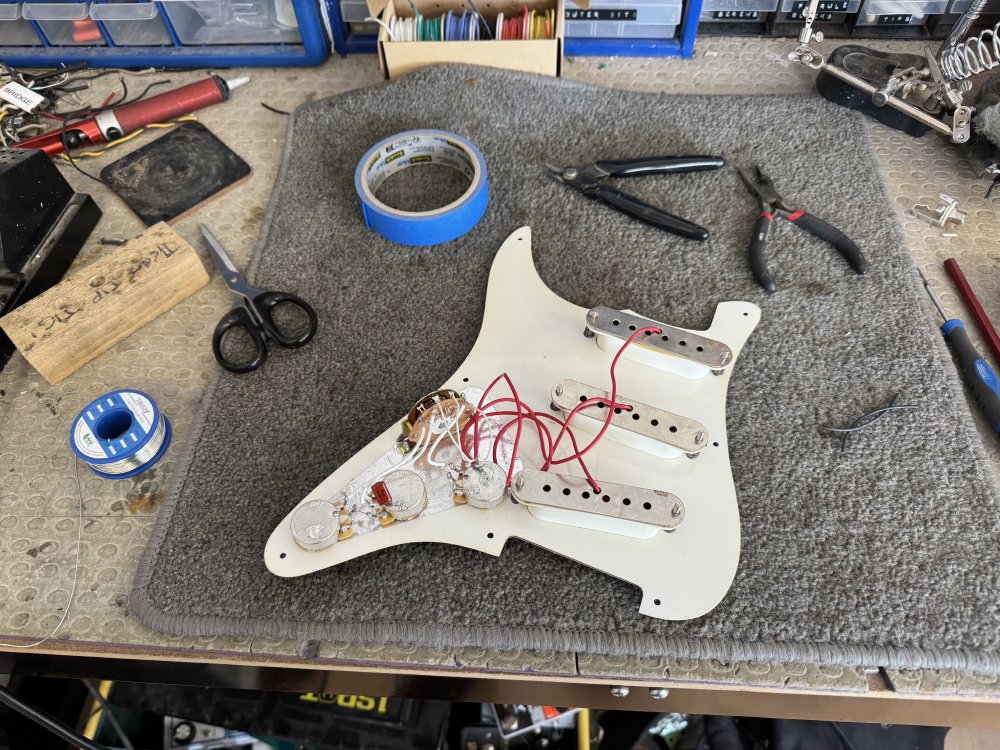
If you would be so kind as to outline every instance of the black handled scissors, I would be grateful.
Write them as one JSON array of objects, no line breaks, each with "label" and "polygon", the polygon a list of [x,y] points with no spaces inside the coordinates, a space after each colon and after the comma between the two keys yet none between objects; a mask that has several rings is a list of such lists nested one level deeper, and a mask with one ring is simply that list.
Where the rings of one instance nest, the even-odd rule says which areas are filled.
[{"label": "black handled scissors", "polygon": [[[268,338],[285,348],[298,348],[309,342],[317,331],[318,319],[314,308],[302,299],[290,293],[275,291],[263,291],[250,286],[234,265],[218,241],[206,226],[199,227],[208,242],[213,259],[229,289],[239,297],[239,303],[222,318],[214,331],[212,343],[214,356],[221,366],[234,373],[247,373],[257,369],[268,359]],[[249,336],[252,346],[252,354],[244,359],[229,359],[223,351],[223,341],[231,332],[241,331]],[[298,319],[292,323],[276,322],[274,315],[276,309],[297,313],[288,317]],[[299,323],[303,313],[309,322],[304,326]],[[282,321],[287,316],[279,314]]]}]

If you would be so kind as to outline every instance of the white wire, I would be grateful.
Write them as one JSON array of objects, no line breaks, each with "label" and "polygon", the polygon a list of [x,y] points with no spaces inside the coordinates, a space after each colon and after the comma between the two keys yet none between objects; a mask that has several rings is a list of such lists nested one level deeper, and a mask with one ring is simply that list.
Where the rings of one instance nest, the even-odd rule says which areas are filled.
[{"label": "white wire", "polygon": [[0,644],[1,648],[22,649],[33,648],[45,642],[54,636],[65,622],[72,605],[78,581],[81,555],[84,499],[79,477],[79,459],[75,458],[75,469],[78,487],[80,487],[76,550],[76,558],[71,589],[63,613],[55,627],[45,636],[36,642],[25,645],[9,644]]},{"label": "white wire", "polygon": [[[421,457],[429,444],[433,434],[429,430],[422,434],[414,448],[401,462],[390,467],[369,482],[369,486],[376,483],[392,472],[409,467]],[[424,436],[428,439],[424,442]]]},{"label": "white wire", "polygon": [[389,36],[390,40],[395,41],[395,36],[392,29],[385,22],[380,19],[372,17],[366,17],[365,21],[369,22],[373,22],[377,24],[383,28]]},{"label": "white wire", "polygon": [[[433,456],[440,443],[447,437],[451,438],[452,442],[455,442],[453,437],[451,437],[451,431],[453,426],[457,425],[459,418],[464,410],[460,407],[456,406],[456,414],[444,428],[439,436],[429,451],[427,461],[431,466],[440,467],[445,466],[447,462],[438,462],[434,460]],[[439,406],[435,407],[444,419],[444,415]]]}]

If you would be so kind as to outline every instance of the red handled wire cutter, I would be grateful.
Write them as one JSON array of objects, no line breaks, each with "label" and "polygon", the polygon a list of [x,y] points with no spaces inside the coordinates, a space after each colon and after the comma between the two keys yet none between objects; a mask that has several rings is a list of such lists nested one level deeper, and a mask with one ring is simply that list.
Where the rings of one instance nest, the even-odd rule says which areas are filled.
[{"label": "red handled wire cutter", "polygon": [[737,168],[748,189],[759,198],[761,212],[755,226],[749,249],[750,266],[755,278],[768,294],[776,292],[776,283],[766,264],[765,254],[768,236],[774,215],[781,216],[794,225],[833,245],[847,260],[857,274],[865,274],[868,264],[859,247],[844,233],[821,219],[800,209],[795,209],[788,205],[776,190],[770,178],[757,166],[754,173],[747,169]]}]

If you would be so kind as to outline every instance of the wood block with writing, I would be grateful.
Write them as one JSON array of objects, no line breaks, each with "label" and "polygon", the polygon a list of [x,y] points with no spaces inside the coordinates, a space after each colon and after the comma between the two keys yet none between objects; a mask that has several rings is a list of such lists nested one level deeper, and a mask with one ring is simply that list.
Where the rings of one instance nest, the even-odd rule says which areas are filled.
[{"label": "wood block with writing", "polygon": [[0,326],[24,356],[49,383],[57,383],[208,283],[208,275],[195,250],[176,232],[164,223],[159,223],[0,319]]}]

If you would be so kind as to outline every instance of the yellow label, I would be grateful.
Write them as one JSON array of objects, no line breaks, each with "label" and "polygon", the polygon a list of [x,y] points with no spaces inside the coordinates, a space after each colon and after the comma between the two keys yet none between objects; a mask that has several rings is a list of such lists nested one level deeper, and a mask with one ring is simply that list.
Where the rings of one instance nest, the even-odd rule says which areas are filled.
[{"label": "yellow label", "polygon": [[387,712],[387,698],[327,693],[306,693],[298,695],[302,702],[332,704],[345,708],[368,712],[372,711],[383,714]]},{"label": "yellow label", "polygon": [[404,156],[405,153],[402,149],[396,152],[387,156],[384,161],[387,164]]}]

